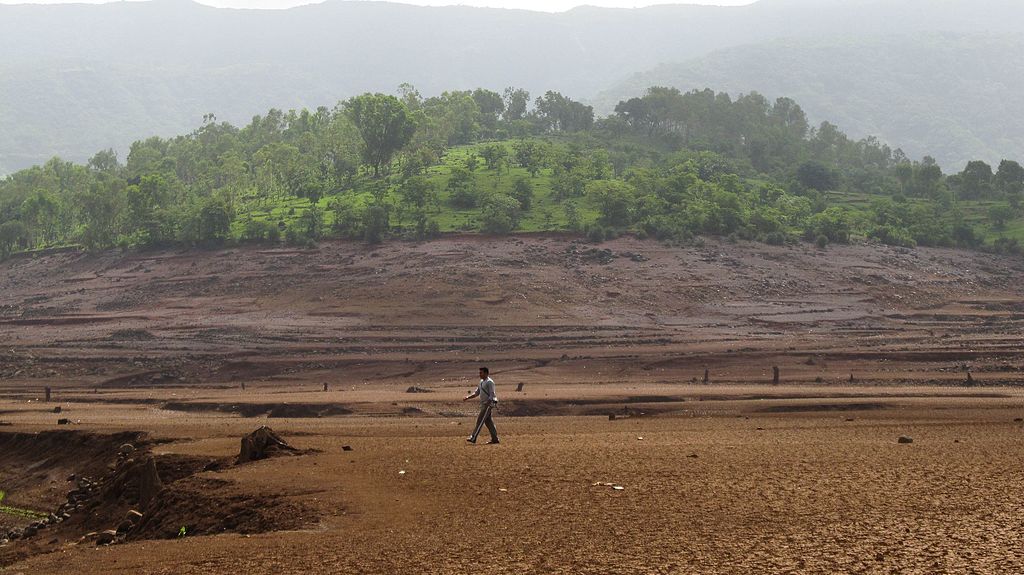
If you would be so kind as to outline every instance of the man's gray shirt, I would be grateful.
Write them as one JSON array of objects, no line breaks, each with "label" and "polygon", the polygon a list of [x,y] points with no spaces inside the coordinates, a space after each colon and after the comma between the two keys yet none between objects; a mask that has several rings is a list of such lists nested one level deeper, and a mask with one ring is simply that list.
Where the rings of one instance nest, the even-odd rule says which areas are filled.
[{"label": "man's gray shirt", "polygon": [[485,406],[497,401],[498,399],[495,392],[495,385],[492,379],[489,377],[480,381],[477,392],[479,396],[481,406]]}]

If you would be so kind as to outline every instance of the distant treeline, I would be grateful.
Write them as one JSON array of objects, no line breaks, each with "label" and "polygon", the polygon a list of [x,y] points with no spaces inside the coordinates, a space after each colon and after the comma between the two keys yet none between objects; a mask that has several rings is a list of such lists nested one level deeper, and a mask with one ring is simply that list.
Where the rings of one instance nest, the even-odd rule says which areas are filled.
[{"label": "distant treeline", "polygon": [[904,246],[958,246],[1016,252],[1024,170],[1018,162],[1005,159],[995,170],[985,162],[972,161],[959,173],[946,175],[930,157],[916,162],[873,138],[854,142],[829,122],[812,128],[798,103],[784,97],[771,102],[755,92],[734,98],[722,93],[653,88],[643,97],[620,102],[611,116],[596,119],[592,108],[553,91],[534,99],[521,89],[458,91],[424,99],[412,86],[402,85],[396,95],[364,94],[329,108],[284,112],[273,109],[240,128],[217,121],[211,113],[193,133],[168,139],[156,137],[134,143],[123,165],[113,150],[100,151],[84,166],[56,159],[16,173],[0,182],[0,258],[16,251],[77,244],[91,250],[176,244],[211,244],[241,240],[307,244],[328,236],[378,241],[387,236],[426,237],[445,231],[474,229],[489,233],[550,230],[575,230],[597,240],[627,232],[683,243],[703,234],[783,244],[807,239],[823,246],[856,238]]}]

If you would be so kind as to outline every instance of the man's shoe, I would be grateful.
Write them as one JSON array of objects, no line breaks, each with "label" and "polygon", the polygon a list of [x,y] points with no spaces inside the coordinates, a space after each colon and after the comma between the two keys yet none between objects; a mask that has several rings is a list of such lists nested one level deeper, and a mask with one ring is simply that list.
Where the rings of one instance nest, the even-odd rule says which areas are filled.
[{"label": "man's shoe", "polygon": [[475,444],[477,439],[470,437],[465,440],[469,443],[474,444]]},{"label": "man's shoe", "polygon": [[488,440],[487,445],[497,444],[501,443],[496,439],[493,439],[489,441]]}]

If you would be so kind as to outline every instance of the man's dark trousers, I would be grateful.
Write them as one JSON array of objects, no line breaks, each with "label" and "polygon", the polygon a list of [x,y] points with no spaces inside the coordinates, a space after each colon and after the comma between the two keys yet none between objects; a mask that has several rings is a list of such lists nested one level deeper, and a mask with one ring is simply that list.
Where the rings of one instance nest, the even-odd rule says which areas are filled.
[{"label": "man's dark trousers", "polygon": [[486,404],[481,406],[474,432],[471,437],[474,442],[481,431],[483,426],[486,425],[491,437],[491,441],[497,442],[498,440],[497,430],[493,422],[492,415],[493,406],[490,404]]}]

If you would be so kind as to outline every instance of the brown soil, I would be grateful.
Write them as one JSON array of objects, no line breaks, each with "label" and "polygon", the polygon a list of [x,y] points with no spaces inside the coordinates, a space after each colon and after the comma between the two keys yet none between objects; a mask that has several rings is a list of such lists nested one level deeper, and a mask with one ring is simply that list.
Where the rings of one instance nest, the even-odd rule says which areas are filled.
[{"label": "brown soil", "polygon": [[[110,497],[90,499],[88,512],[0,548],[0,573],[163,573],[847,573],[1010,572],[1024,561],[1020,524],[1024,418],[1024,261],[960,251],[853,246],[828,249],[716,243],[688,250],[625,238],[595,247],[559,237],[497,239],[465,237],[420,244],[325,244],[311,251],[241,247],[228,250],[89,255],[58,253],[0,263],[0,424],[0,486],[9,505],[34,510],[54,509],[76,485],[68,477],[99,479],[126,469],[116,450],[127,441],[140,448],[131,460],[153,457],[165,488],[124,542],[96,551],[86,532],[113,528],[138,502],[138,486],[129,480]],[[500,446],[465,445],[475,405],[462,402],[480,363],[491,366],[500,398]],[[240,437],[268,423],[302,454],[236,465]],[[781,385],[771,385],[773,365],[780,367]],[[53,402],[43,403],[44,387],[52,387]],[[7,526],[25,521],[0,514]]]}]

